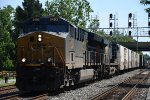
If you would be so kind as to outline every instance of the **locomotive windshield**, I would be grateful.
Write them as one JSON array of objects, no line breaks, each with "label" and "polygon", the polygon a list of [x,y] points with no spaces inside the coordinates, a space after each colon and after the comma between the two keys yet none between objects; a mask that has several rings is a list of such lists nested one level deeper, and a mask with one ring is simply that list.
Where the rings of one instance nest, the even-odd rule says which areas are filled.
[{"label": "locomotive windshield", "polygon": [[43,17],[38,19],[34,20],[36,19],[31,19],[26,22],[23,27],[23,33],[33,32],[37,31],[41,31],[56,32],[68,32],[68,26],[69,28],[68,22],[62,19],[58,18],[53,19],[55,18],[53,17]]}]

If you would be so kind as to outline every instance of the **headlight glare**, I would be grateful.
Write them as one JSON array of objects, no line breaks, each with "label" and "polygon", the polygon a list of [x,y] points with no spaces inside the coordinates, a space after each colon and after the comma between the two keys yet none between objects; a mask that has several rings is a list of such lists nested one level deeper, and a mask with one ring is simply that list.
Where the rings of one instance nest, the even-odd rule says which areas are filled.
[{"label": "headlight glare", "polygon": [[23,57],[22,62],[26,62],[26,58],[24,58]]},{"label": "headlight glare", "polygon": [[53,60],[50,58],[48,58],[48,62],[51,62]]},{"label": "headlight glare", "polygon": [[41,38],[43,36],[39,34],[38,37]]},{"label": "headlight glare", "polygon": [[38,37],[38,41],[41,42],[42,40],[42,38],[40,37]]}]

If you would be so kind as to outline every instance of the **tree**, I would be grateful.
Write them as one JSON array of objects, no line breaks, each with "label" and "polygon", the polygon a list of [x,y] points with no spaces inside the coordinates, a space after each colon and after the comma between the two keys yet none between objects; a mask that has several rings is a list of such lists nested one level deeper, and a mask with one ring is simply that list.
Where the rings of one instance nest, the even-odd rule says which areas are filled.
[{"label": "tree", "polygon": [[97,31],[98,33],[98,29],[100,24],[98,17],[97,19],[97,15],[96,17],[90,20],[89,28],[91,28],[89,30],[96,33]]},{"label": "tree", "polygon": [[23,22],[28,19],[34,17],[38,17],[42,16],[44,9],[43,11],[42,4],[38,1],[40,0],[24,0],[24,2],[22,2],[22,4],[23,8],[19,6],[16,8],[16,11],[14,21],[15,31],[14,34],[15,32],[14,37],[16,40],[22,30],[23,26],[22,25]]},{"label": "tree", "polygon": [[93,12],[93,11],[90,6],[89,2],[86,0],[54,0],[50,2],[47,0],[45,6],[46,6],[45,9],[45,15],[59,16],[64,18],[76,25],[80,27],[85,28],[87,24],[90,19],[90,13]]},{"label": "tree", "polygon": [[150,56],[148,54],[144,54],[144,58],[147,60],[150,60]]},{"label": "tree", "polygon": [[3,67],[7,68],[5,67],[11,67],[13,66],[14,54],[14,50],[15,46],[12,39],[12,34],[13,30],[12,26],[13,28],[12,21],[12,15],[14,11],[14,9],[10,6],[8,6],[1,9],[0,7],[0,65],[1,69]]},{"label": "tree", "polygon": [[127,35],[124,36],[124,34],[122,34],[118,31],[117,30],[113,30],[114,35],[113,33],[111,37],[108,33],[107,35],[103,30],[98,30],[96,33],[102,37],[114,42],[133,42],[137,41],[135,40],[131,37],[130,37]]},{"label": "tree", "polygon": [[[150,1],[148,0],[140,0],[140,3],[145,5],[150,4]],[[150,8],[144,9],[146,10],[146,12],[150,13]]]}]

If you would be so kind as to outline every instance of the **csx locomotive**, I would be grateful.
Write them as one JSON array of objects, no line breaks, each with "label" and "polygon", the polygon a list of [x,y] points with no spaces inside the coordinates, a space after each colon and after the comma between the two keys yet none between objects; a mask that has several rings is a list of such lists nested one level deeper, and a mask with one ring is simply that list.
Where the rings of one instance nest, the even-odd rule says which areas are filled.
[{"label": "csx locomotive", "polygon": [[47,17],[33,18],[29,19],[23,23],[23,34],[20,35],[17,41],[17,53],[16,76],[16,84],[17,88],[21,91],[32,91],[51,90],[55,90],[61,87],[65,86],[69,86],[73,85],[90,80],[99,79],[103,78],[105,76],[112,75],[119,72],[124,70],[143,66],[143,56],[142,56],[135,52],[130,50],[127,48],[115,43],[109,41],[103,38],[98,35],[75,26],[67,21],[65,19],[51,16],[45,16]]}]

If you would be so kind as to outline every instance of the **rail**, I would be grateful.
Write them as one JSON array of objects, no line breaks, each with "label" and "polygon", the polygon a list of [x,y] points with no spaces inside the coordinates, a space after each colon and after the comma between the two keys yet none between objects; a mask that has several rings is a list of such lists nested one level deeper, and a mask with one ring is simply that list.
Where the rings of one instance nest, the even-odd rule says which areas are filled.
[{"label": "rail", "polygon": [[8,99],[17,98],[19,94],[19,92],[16,87],[15,85],[8,85],[10,86],[6,86],[0,87],[0,100]]},{"label": "rail", "polygon": [[101,100],[99,99],[107,95],[111,92],[118,88],[118,85],[128,81],[130,80],[130,77],[125,80],[117,84],[111,88],[106,90],[107,91],[105,91],[101,93],[99,93],[94,96],[89,98],[91,100]]},{"label": "rail", "polygon": [[[129,83],[131,79],[130,77],[125,80],[126,81],[121,82],[109,89],[108,89],[105,91],[101,93],[99,93],[95,95],[94,96],[89,98],[91,100],[101,100],[102,98],[109,97],[107,96],[112,94],[110,93],[112,93],[118,89],[120,87],[118,86],[122,86],[120,85],[125,83],[125,85],[128,81]],[[141,74],[145,71],[143,71],[138,74],[132,77],[136,77],[136,76]],[[139,82],[141,82],[148,76],[146,76]],[[123,100],[127,100],[129,99],[125,99]],[[135,90],[131,90],[133,91]],[[132,93],[133,93],[134,92],[132,92]],[[129,94],[128,93],[128,95],[129,95]]]},{"label": "rail", "polygon": [[147,74],[146,74],[144,78],[140,81],[138,82],[140,83],[138,83],[125,95],[122,100],[129,100],[130,97],[136,92],[137,88],[137,86],[143,82],[147,77],[150,73],[149,73]]},{"label": "rail", "polygon": [[31,98],[28,100],[43,100],[48,99],[48,93],[44,93],[46,94],[42,94]]}]

